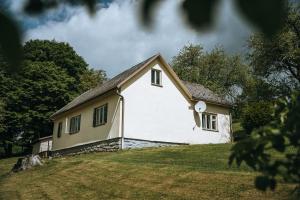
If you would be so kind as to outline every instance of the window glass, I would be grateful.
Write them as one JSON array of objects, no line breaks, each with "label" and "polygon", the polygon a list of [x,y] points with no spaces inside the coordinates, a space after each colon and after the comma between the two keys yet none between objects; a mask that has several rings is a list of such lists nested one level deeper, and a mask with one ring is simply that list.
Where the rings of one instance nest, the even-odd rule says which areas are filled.
[{"label": "window glass", "polygon": [[155,84],[155,70],[151,70],[151,83],[154,84]]},{"label": "window glass", "polygon": [[156,71],[156,84],[159,85],[160,85],[160,74],[161,72],[160,71]]},{"label": "window glass", "polygon": [[202,114],[202,125],[203,129],[206,129],[207,125],[206,127],[206,115],[204,114]]},{"label": "window glass", "polygon": [[93,123],[94,127],[97,126],[105,124],[107,121],[108,109],[108,105],[106,104],[104,105],[94,109],[94,118]]},{"label": "window glass", "polygon": [[152,69],[151,72],[151,83],[154,85],[159,85],[160,87],[161,83],[161,71],[156,69]]},{"label": "window glass", "polygon": [[212,115],[212,121],[211,119],[212,123],[212,130],[217,130],[217,125],[216,122],[217,124],[216,117],[215,115]]},{"label": "window glass", "polygon": [[69,132],[72,133],[76,133],[80,131],[80,125],[81,119],[81,115],[77,115],[79,116],[72,117],[70,120],[70,128]]},{"label": "window glass", "polygon": [[217,127],[217,115],[215,114],[202,113],[202,129],[209,130],[217,131],[218,130]]},{"label": "window glass", "polygon": [[207,121],[206,120],[207,124],[207,127],[205,128],[210,129],[211,129],[211,115],[207,115],[206,119]]},{"label": "window glass", "polygon": [[60,138],[61,137],[62,129],[62,122],[59,122],[57,132],[57,137]]}]

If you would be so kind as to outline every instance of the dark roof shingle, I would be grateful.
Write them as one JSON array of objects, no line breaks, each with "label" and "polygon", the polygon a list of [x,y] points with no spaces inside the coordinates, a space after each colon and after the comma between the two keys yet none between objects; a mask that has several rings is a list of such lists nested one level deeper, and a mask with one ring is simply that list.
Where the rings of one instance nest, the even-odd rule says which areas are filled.
[{"label": "dark roof shingle", "polygon": [[184,84],[188,89],[192,96],[195,100],[202,100],[207,101],[213,103],[219,104],[226,105],[230,106],[231,104],[229,101],[224,98],[221,97],[212,91],[200,84],[188,82],[186,81],[182,81]]}]

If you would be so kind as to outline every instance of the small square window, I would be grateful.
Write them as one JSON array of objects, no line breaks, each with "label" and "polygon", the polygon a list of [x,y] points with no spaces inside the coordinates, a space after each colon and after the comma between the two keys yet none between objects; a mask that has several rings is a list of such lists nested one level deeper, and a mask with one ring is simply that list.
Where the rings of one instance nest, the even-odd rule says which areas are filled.
[{"label": "small square window", "polygon": [[161,76],[161,71],[156,69],[152,69],[151,72],[151,84],[157,86],[161,86],[162,84],[161,85],[162,80],[160,79],[162,79]]},{"label": "small square window", "polygon": [[216,114],[202,113],[202,129],[207,130],[214,131],[218,131],[217,122],[217,116]]}]

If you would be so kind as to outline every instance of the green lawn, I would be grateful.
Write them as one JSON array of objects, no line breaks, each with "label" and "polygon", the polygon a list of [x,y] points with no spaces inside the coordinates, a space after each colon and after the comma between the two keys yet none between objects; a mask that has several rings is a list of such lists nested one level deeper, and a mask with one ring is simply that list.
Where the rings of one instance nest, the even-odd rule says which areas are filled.
[{"label": "green lawn", "polygon": [[15,174],[8,174],[8,172],[17,158],[0,160],[0,199],[120,199],[231,199],[288,199],[289,194],[294,186],[280,184],[276,191],[264,193],[256,190],[253,186],[254,177],[257,175],[244,165],[240,168],[234,167],[228,167],[227,162],[231,145],[228,144],[222,145],[202,145],[155,148],[139,150],[132,150],[109,153],[96,153],[52,159],[43,166]]}]

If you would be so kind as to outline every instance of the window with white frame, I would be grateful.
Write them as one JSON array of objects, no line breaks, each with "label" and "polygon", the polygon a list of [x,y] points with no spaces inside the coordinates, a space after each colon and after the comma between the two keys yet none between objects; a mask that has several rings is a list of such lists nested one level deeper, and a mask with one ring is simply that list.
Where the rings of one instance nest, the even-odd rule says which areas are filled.
[{"label": "window with white frame", "polygon": [[162,86],[162,85],[161,81],[162,83],[161,76],[161,71],[156,69],[152,69],[151,72],[151,84],[157,86]]},{"label": "window with white frame", "polygon": [[75,116],[70,119],[70,124],[69,133],[72,134],[76,133],[80,131],[81,115],[77,115],[79,116]]},{"label": "window with white frame", "polygon": [[103,105],[99,107],[94,109],[93,124],[94,127],[98,126],[103,125],[106,123],[107,123],[108,108],[108,104],[104,104],[106,105]]},{"label": "window with white frame", "polygon": [[217,131],[218,131],[217,116],[216,114],[206,113],[202,113],[202,129],[206,130]]},{"label": "window with white frame", "polygon": [[62,129],[62,122],[59,122],[58,125],[57,133],[57,137],[60,138],[61,137]]}]

